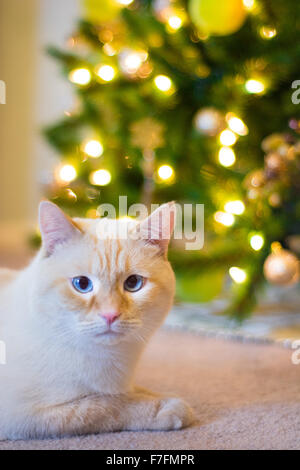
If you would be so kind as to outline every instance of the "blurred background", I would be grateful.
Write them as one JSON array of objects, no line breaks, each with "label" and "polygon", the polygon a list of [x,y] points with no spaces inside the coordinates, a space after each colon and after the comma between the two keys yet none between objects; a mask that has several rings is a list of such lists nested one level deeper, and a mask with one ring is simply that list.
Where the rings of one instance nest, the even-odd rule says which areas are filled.
[{"label": "blurred background", "polygon": [[[291,0],[95,0],[0,0],[0,79],[6,83],[6,104],[0,104],[0,237],[2,260],[19,262],[29,246],[38,247],[39,237],[36,225],[37,206],[41,197],[49,197],[71,215],[98,217],[97,209],[100,203],[111,202],[117,206],[119,195],[127,195],[129,204],[140,202],[147,204],[173,201],[205,204],[205,242],[203,250],[184,251],[184,242],[173,242],[169,257],[177,273],[177,309],[172,317],[175,322],[199,328],[232,328],[232,317],[235,322],[249,318],[241,327],[247,333],[264,335],[276,327],[280,338],[299,334],[300,172],[300,4]],[[263,320],[248,320],[254,312],[263,315]],[[226,313],[230,316],[220,318],[217,313]]]},{"label": "blurred background", "polygon": [[45,141],[42,134],[43,127],[61,116],[65,109],[72,105],[73,95],[71,86],[63,78],[55,63],[49,59],[45,51],[48,43],[63,47],[79,16],[79,6],[76,0],[59,1],[39,0],[12,1],[0,0],[0,79],[6,83],[6,105],[0,105],[1,124],[0,129],[0,220],[1,244],[18,249],[28,245],[28,234],[35,229],[37,217],[37,205],[44,192],[43,174],[53,168],[53,160],[57,154]]}]

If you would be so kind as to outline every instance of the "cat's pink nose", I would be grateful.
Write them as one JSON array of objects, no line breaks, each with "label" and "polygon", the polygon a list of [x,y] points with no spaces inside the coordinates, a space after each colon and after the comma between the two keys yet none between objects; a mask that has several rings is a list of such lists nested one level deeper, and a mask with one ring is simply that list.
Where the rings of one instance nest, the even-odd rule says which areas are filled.
[{"label": "cat's pink nose", "polygon": [[100,316],[106,320],[108,326],[109,326],[121,315],[117,312],[105,312],[100,314]]}]

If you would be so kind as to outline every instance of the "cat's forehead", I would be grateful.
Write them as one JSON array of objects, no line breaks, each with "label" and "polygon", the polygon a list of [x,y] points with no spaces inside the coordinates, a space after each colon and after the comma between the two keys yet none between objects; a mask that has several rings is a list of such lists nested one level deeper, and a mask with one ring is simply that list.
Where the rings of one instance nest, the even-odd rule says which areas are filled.
[{"label": "cat's forehead", "polygon": [[84,262],[88,263],[88,268],[91,272],[98,273],[114,273],[127,272],[136,268],[147,268],[147,258],[152,265],[153,261],[153,255],[158,251],[153,247],[147,247],[145,244],[133,239],[130,234],[137,224],[135,221],[124,219],[119,220],[109,219],[73,219],[84,234],[83,245],[80,251],[80,262],[85,258]]},{"label": "cat's forehead", "polygon": [[73,219],[76,224],[84,233],[97,240],[112,239],[124,238],[124,233],[132,231],[137,226],[137,222],[135,220],[127,218],[117,219],[100,218],[98,219],[86,219],[77,218]]}]

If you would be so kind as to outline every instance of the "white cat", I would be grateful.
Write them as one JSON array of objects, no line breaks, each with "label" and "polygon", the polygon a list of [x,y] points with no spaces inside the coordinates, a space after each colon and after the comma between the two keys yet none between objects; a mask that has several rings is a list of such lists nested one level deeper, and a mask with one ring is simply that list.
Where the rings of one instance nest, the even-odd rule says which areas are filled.
[{"label": "white cat", "polygon": [[[0,270],[0,339],[6,343],[7,365],[0,365],[0,439],[8,439],[53,437],[121,430],[164,430],[177,429],[190,424],[192,417],[191,410],[181,399],[161,397],[133,386],[133,379],[135,368],[146,342],[161,323],[172,305],[175,282],[174,275],[166,256],[168,243],[173,229],[175,205],[171,203],[163,205],[142,223],[132,223],[127,239],[111,237],[107,226],[117,226],[118,221],[107,220],[69,219],[55,204],[45,201],[40,204],[40,226],[42,237],[42,248],[30,265],[21,272]],[[162,228],[168,236],[162,238]],[[153,232],[160,235],[153,238]]]}]

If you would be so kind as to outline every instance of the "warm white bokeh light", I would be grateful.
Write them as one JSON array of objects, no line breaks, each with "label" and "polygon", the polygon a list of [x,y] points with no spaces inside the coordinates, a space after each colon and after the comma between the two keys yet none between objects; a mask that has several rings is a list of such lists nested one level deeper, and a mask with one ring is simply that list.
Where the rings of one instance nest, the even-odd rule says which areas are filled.
[{"label": "warm white bokeh light", "polygon": [[158,170],[158,175],[161,180],[168,180],[172,178],[174,173],[174,172],[173,168],[169,165],[165,164],[165,165],[160,166]]},{"label": "warm white bokeh light", "polygon": [[115,71],[113,67],[109,65],[102,65],[98,68],[97,73],[97,74],[103,81],[108,82],[114,79],[115,75]]},{"label": "warm white bokeh light", "polygon": [[243,3],[246,9],[250,11],[255,7],[255,0],[243,0]]},{"label": "warm white bokeh light", "polygon": [[250,237],[250,244],[253,249],[253,250],[258,251],[263,247],[264,243],[264,238],[263,236],[259,234],[255,234]]},{"label": "warm white bokeh light", "polygon": [[118,4],[119,3],[121,5],[126,6],[131,5],[129,4],[133,3],[134,0],[116,0]]},{"label": "warm white bokeh light", "polygon": [[260,81],[255,79],[250,79],[246,81],[245,86],[246,89],[248,93],[254,94],[258,94],[262,93],[265,89],[265,88],[264,84]]},{"label": "warm white bokeh light", "polygon": [[90,83],[91,79],[91,74],[89,70],[85,68],[77,68],[79,69],[75,69],[70,72],[69,77],[70,81],[78,85],[86,85]]},{"label": "warm white bokeh light", "polygon": [[236,200],[234,201],[230,201],[225,204],[225,211],[231,214],[240,215],[245,211],[245,207],[244,203],[240,200]]},{"label": "warm white bokeh light", "polygon": [[167,92],[171,90],[172,86],[172,82],[170,78],[165,75],[159,75],[155,77],[154,82],[156,86],[159,90],[163,92]]},{"label": "warm white bokeh light", "polygon": [[248,129],[247,127],[241,119],[236,116],[235,116],[230,113],[229,114],[226,118],[229,128],[236,133],[241,136],[244,136],[248,134]]},{"label": "warm white bokeh light", "polygon": [[182,20],[179,16],[175,15],[173,15],[169,17],[167,23],[168,21],[168,24],[171,29],[176,31],[177,30],[182,26]]},{"label": "warm white bokeh light", "polygon": [[97,158],[101,156],[103,152],[103,147],[101,143],[97,140],[88,140],[84,145],[84,152],[89,156],[93,158]]},{"label": "warm white bokeh light", "polygon": [[124,49],[123,49],[119,55],[119,59],[120,67],[123,72],[127,74],[135,74],[139,69],[143,63],[147,60],[148,54],[146,51],[137,51],[130,49],[126,48]]},{"label": "warm white bokeh light", "polygon": [[276,28],[268,26],[264,26],[260,28],[260,34],[263,39],[270,39],[274,38],[277,34],[277,32]]},{"label": "warm white bokeh light", "polygon": [[111,57],[116,55],[117,51],[116,50],[112,45],[111,43],[105,43],[103,46],[103,50],[105,54]]},{"label": "warm white bokeh light", "polygon": [[214,215],[214,220],[221,224],[228,227],[233,225],[235,221],[235,220],[234,216],[230,213],[219,211],[217,211]]},{"label": "warm white bokeh light", "polygon": [[234,145],[237,139],[236,135],[231,130],[227,129],[223,131],[222,131],[219,136],[220,143],[225,146],[230,146]]},{"label": "warm white bokeh light", "polygon": [[232,279],[237,283],[244,283],[247,277],[246,273],[243,269],[236,267],[232,267],[229,269],[229,273]]},{"label": "warm white bokeh light", "polygon": [[141,65],[142,64],[142,60],[139,54],[135,53],[133,53],[129,55],[128,56],[124,62],[128,72],[132,72],[130,73],[136,72]]},{"label": "warm white bokeh light", "polygon": [[111,180],[111,175],[109,171],[104,169],[99,169],[101,170],[97,170],[91,173],[90,178],[90,182],[94,185],[101,186],[105,186],[109,184]]},{"label": "warm white bokeh light", "polygon": [[77,177],[77,173],[76,170],[73,165],[69,164],[65,164],[61,166],[60,166],[57,172],[57,178],[60,182],[65,183],[69,183],[73,181]]},{"label": "warm white bokeh light", "polygon": [[234,151],[229,147],[228,147],[225,146],[220,148],[218,156],[220,164],[225,167],[229,167],[231,166],[235,163],[236,159]]}]

